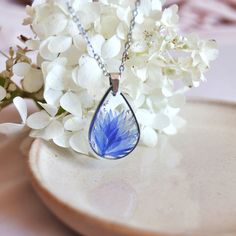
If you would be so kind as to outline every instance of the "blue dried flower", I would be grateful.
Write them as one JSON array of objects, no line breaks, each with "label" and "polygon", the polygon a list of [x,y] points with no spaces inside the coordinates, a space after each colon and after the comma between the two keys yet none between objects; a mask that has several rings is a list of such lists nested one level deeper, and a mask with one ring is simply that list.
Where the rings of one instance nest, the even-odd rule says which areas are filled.
[{"label": "blue dried flower", "polygon": [[111,159],[118,159],[123,157],[129,154],[136,146],[139,139],[139,130],[138,125],[133,113],[131,110],[125,110],[121,112],[114,111],[110,110],[109,112],[104,112],[101,108],[98,113],[95,117],[92,124],[90,129],[89,136],[90,143],[93,149],[99,156]]}]

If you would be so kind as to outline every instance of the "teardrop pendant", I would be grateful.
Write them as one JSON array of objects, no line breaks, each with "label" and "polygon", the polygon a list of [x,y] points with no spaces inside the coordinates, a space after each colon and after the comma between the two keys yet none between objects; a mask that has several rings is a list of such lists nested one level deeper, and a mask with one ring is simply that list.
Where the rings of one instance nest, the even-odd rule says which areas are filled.
[{"label": "teardrop pendant", "polygon": [[91,147],[96,154],[101,157],[107,159],[118,159],[122,158],[126,156],[134,150],[139,141],[140,135],[140,131],[138,123],[134,113],[130,105],[127,100],[123,94],[119,92],[114,96],[112,92],[112,88],[109,88],[100,102],[90,125],[89,132],[89,142]]}]

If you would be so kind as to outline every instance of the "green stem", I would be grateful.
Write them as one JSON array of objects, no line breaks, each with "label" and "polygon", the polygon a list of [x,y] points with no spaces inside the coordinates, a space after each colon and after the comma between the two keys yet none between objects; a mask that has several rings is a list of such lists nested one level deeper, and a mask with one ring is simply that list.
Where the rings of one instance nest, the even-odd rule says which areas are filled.
[{"label": "green stem", "polygon": [[9,59],[9,56],[3,52],[1,50],[0,53],[1,54],[5,57]]},{"label": "green stem", "polygon": [[38,102],[44,102],[44,100],[38,100],[35,96],[35,94],[26,92],[21,90],[18,86],[17,89],[17,90],[11,93],[11,97],[9,99],[5,99],[1,102],[0,103],[0,110],[1,110],[9,105],[13,103],[14,98],[18,96],[24,98],[33,100],[36,104],[38,107]]}]

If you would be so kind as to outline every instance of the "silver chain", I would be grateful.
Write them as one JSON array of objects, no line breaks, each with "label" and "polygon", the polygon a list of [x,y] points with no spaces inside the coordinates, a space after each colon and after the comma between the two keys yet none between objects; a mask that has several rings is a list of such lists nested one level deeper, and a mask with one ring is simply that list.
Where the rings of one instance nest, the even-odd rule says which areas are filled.
[{"label": "silver chain", "polygon": [[[82,25],[80,20],[72,6],[70,2],[68,0],[67,3],[68,10],[71,15],[73,20],[76,24],[81,34],[85,40],[91,51],[94,59],[96,60],[99,66],[102,70],[104,75],[109,77],[110,79],[111,77],[111,73],[109,73],[100,55],[98,55],[95,51],[89,38],[88,34]],[[132,11],[132,18],[130,22],[129,32],[128,32],[127,36],[127,40],[125,44],[125,48],[123,53],[122,55],[121,64],[119,68],[120,75],[124,70],[125,68],[124,66],[125,62],[128,58],[128,53],[132,43],[132,36],[133,30],[135,26],[135,20],[138,14],[138,8],[140,4],[140,0],[136,0],[134,9]]]}]

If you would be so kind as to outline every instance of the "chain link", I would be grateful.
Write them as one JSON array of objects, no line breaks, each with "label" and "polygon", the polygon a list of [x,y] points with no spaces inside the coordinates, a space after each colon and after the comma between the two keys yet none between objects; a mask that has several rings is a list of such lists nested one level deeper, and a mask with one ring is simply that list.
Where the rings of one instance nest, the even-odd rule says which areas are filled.
[{"label": "chain link", "polygon": [[[79,30],[81,35],[82,35],[91,51],[93,58],[97,61],[98,65],[101,69],[102,70],[104,75],[109,77],[110,79],[111,77],[111,73],[109,73],[105,65],[101,56],[96,53],[89,38],[88,34],[82,25],[80,20],[72,6],[70,2],[68,0],[67,2],[67,6],[69,13],[70,13],[73,20],[76,24]],[[129,31],[127,35],[127,42],[126,40],[124,51],[122,55],[121,64],[119,68],[120,75],[124,70],[125,68],[125,62],[128,58],[128,52],[132,44],[132,40],[133,30],[135,26],[135,20],[138,14],[138,8],[140,4],[140,0],[136,0],[134,9],[133,9],[132,13],[132,17],[130,23]]]},{"label": "chain link", "polygon": [[128,58],[128,52],[132,44],[133,37],[132,39],[133,34],[133,30],[135,26],[135,20],[138,14],[138,8],[140,4],[140,0],[138,0],[135,2],[135,6],[132,12],[132,18],[130,22],[130,24],[129,31],[127,36],[127,40],[125,44],[125,49],[122,56],[121,64],[119,68],[120,73],[122,73],[123,72],[125,68],[124,66],[125,62]]}]

